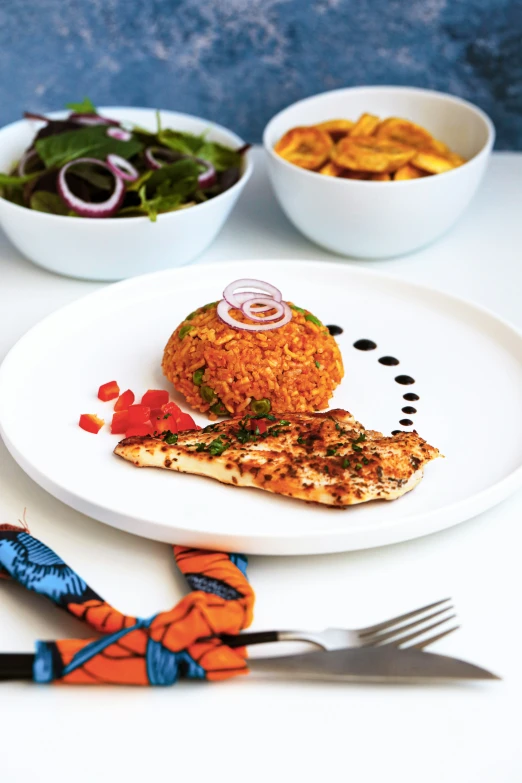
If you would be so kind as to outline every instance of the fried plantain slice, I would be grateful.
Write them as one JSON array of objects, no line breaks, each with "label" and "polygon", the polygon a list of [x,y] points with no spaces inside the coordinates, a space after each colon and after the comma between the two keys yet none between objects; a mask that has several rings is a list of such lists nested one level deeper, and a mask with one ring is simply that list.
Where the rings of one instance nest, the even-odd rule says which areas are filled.
[{"label": "fried plantain slice", "polygon": [[453,167],[458,167],[462,165],[467,162],[466,159],[454,152],[448,151],[446,154],[446,156],[450,162],[455,166]]},{"label": "fried plantain slice", "polygon": [[328,133],[334,142],[336,142],[349,133],[349,132],[354,125],[354,121],[343,119],[333,119],[315,125],[315,127],[324,132]]},{"label": "fried plantain slice", "polygon": [[342,139],[333,149],[331,153],[331,159],[339,166],[357,171],[365,171],[373,173],[389,173],[395,171],[416,156],[417,150],[402,144],[385,140],[381,140],[371,137],[352,137],[351,135]]},{"label": "fried plantain slice", "polygon": [[350,130],[350,136],[356,137],[371,136],[380,123],[380,118],[374,115],[364,112]]},{"label": "fried plantain slice", "polygon": [[431,145],[433,138],[431,134],[422,127],[410,121],[400,118],[392,117],[382,121],[376,131],[375,136],[380,139],[386,139],[418,148],[427,148]]},{"label": "fried plantain slice", "polygon": [[429,150],[418,150],[412,161],[413,164],[420,169],[431,174],[439,174],[451,170],[457,166],[446,157],[435,153]]},{"label": "fried plantain slice", "polygon": [[333,143],[329,134],[315,127],[297,127],[290,130],[278,141],[274,147],[275,152],[288,161],[300,167],[310,170],[317,169],[323,165],[328,159]]},{"label": "fried plantain slice", "polygon": [[373,181],[389,181],[392,179],[389,173],[384,172],[382,173],[377,173],[371,174],[369,178]]},{"label": "fried plantain slice", "polygon": [[397,170],[394,175],[394,180],[409,180],[413,179],[420,178],[427,176],[426,172],[420,170],[410,163],[409,163]]},{"label": "fried plantain slice", "polygon": [[341,176],[343,169],[331,161],[329,161],[319,169],[319,173],[327,176],[336,177]]},{"label": "fried plantain slice", "polygon": [[428,149],[432,149],[443,156],[448,154],[450,151],[449,147],[446,144],[435,138],[432,138],[431,141],[427,147]]}]

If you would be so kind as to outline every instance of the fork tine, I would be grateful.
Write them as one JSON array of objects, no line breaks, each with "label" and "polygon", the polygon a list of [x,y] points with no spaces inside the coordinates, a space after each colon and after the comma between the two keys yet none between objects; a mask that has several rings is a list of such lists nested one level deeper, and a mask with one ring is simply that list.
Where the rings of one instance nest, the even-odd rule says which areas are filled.
[{"label": "fork tine", "polygon": [[419,626],[434,618],[454,609],[452,605],[449,606],[427,615],[415,619],[410,623],[392,628],[386,633],[378,633],[370,636],[366,634],[363,639],[364,647],[374,642],[374,644],[383,642],[406,631]]},{"label": "fork tine", "polygon": [[422,650],[428,646],[434,643],[444,637],[459,629],[461,627],[458,625],[451,628],[433,636],[429,637],[429,638],[414,645],[409,645],[407,649],[417,649]]},{"label": "fork tine", "polygon": [[363,637],[367,635],[372,635],[378,631],[385,630],[405,620],[412,618],[417,615],[439,606],[451,600],[449,597],[445,599],[441,600],[410,612],[393,618],[375,625],[360,629],[359,632],[359,636]]},{"label": "fork tine", "polygon": [[[452,615],[428,626],[423,628],[418,629],[412,633],[407,635],[385,641],[385,644],[399,647],[407,642],[419,637],[428,631],[441,625],[452,619],[456,619],[456,615]],[[380,644],[382,637],[375,637],[377,638],[364,646],[377,646]]]}]

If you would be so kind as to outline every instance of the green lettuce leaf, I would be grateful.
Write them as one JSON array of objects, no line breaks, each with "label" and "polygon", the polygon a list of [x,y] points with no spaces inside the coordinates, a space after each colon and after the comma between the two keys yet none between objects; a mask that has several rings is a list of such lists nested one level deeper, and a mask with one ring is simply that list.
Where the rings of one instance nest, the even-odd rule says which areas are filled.
[{"label": "green lettuce leaf", "polygon": [[7,186],[21,186],[30,181],[36,177],[41,175],[42,171],[29,174],[23,176],[11,175],[0,172],[0,186],[4,185]]},{"label": "green lettuce leaf", "polygon": [[77,158],[84,157],[90,157],[103,160],[111,153],[116,154],[128,159],[140,152],[143,148],[142,143],[132,137],[129,141],[123,141],[107,136],[107,127],[98,125],[80,128],[80,129],[38,139],[35,144],[38,154],[48,168],[61,166]]},{"label": "green lettuce leaf", "polygon": [[38,211],[61,215],[70,215],[71,211],[63,201],[58,194],[45,191],[37,191],[30,197],[30,208]]},{"label": "green lettuce leaf", "polygon": [[183,197],[179,194],[174,193],[170,195],[159,195],[152,198],[147,198],[146,193],[146,184],[141,189],[139,193],[141,201],[141,205],[140,209],[142,213],[148,216],[152,222],[155,222],[158,214],[173,211],[177,209],[182,205]]},{"label": "green lettuce leaf", "polygon": [[158,196],[166,196],[178,195],[184,198],[194,193],[198,186],[198,180],[199,168],[194,160],[185,159],[163,166],[159,169],[155,170],[145,183],[145,191],[148,199]]},{"label": "green lettuce leaf", "polygon": [[217,172],[223,172],[233,167],[241,167],[241,155],[231,149],[214,142],[205,142],[200,149],[198,153],[198,157],[202,158],[213,165]]},{"label": "green lettuce leaf", "polygon": [[84,97],[83,101],[79,103],[67,103],[65,107],[76,113],[83,114],[97,114],[97,109],[93,104],[88,97]]},{"label": "green lettuce leaf", "polygon": [[158,132],[158,140],[161,144],[181,153],[199,157],[211,163],[218,172],[222,172],[232,167],[240,167],[241,163],[241,156],[235,151],[216,142],[208,141],[204,135],[198,136],[188,133],[166,129]]}]

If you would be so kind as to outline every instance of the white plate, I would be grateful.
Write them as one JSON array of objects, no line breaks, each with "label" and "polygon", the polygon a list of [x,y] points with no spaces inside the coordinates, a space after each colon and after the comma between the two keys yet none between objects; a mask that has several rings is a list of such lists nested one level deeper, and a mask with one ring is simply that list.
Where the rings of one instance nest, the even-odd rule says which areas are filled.
[{"label": "white plate", "polygon": [[[16,461],[42,487],[77,510],[123,530],[167,542],[260,554],[296,554],[332,552],[384,545],[428,534],[461,522],[498,503],[522,484],[522,336],[495,316],[468,303],[439,292],[343,264],[261,261],[184,268],[141,277],[108,287],[58,311],[33,328],[11,351],[0,369],[0,433]],[[369,503],[344,510],[334,510],[253,490],[229,487],[209,479],[150,469],[140,470],[111,454],[118,439],[105,430],[96,436],[83,432],[76,423],[81,412],[94,412],[110,420],[113,405],[96,400],[98,385],[115,378],[123,389],[168,388],[160,368],[163,346],[178,323],[199,305],[217,299],[226,284],[242,276],[269,280],[281,289],[284,296],[309,309],[326,323],[342,325],[344,333],[338,338],[347,374],[330,405],[349,409],[365,426],[387,432],[400,427],[401,407],[411,404],[419,411],[411,417],[418,432],[447,457],[427,466],[422,484],[398,501]],[[379,347],[367,353],[354,349],[353,343],[361,338],[373,339]],[[403,387],[393,380],[399,373],[414,376],[416,384]],[[385,354],[399,358],[400,366],[384,366],[376,360]],[[418,403],[403,401],[403,394],[413,391],[420,396]]]}]

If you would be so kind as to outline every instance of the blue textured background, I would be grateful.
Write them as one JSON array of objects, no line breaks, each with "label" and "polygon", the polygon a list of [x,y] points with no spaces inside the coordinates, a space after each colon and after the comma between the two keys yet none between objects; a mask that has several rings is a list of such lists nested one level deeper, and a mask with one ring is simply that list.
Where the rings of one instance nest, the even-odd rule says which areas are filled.
[{"label": "blue textured background", "polygon": [[497,148],[522,148],[522,3],[517,0],[0,0],[0,124],[17,119],[24,109],[51,110],[87,95],[97,104],[118,104],[168,108],[202,115],[232,128],[249,141],[259,141],[264,124],[275,112],[299,98],[336,87],[370,83],[426,86],[460,95],[480,105],[492,116],[498,131]]}]

